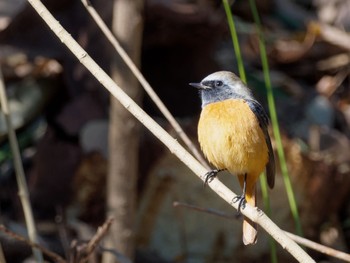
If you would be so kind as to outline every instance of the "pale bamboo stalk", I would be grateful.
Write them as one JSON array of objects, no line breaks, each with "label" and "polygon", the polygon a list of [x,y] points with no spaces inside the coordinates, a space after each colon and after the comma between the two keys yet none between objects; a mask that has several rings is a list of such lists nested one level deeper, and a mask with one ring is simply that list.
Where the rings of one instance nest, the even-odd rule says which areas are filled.
[{"label": "pale bamboo stalk", "polygon": [[[65,45],[108,91],[132,114],[151,132],[174,154],[194,172],[200,179],[204,181],[207,170],[190,154],[155,121],[140,108],[97,64],[87,53],[58,22],[39,0],[28,0],[28,1],[45,22],[61,41]],[[248,204],[241,210],[242,214],[258,224],[263,228],[285,249],[298,261],[307,263],[311,262],[315,262],[311,257],[292,240],[259,209],[253,207]],[[213,190],[223,199],[236,209],[238,209],[238,204],[231,201],[238,196],[229,189],[216,178],[208,186]]]},{"label": "pale bamboo stalk", "polygon": [[91,4],[89,0],[81,0],[83,4],[101,30],[123,60],[140,83],[151,99],[153,101],[160,111],[169,122],[175,131],[185,144],[199,161],[200,161],[209,171],[210,167],[205,160],[196,147],[173,116],[170,112],[166,106],[155,92],[149,83],[145,78],[138,68],[128,55],[119,42],[110,30],[96,11]]},{"label": "pale bamboo stalk", "polygon": [[[7,127],[10,146],[13,157],[14,164],[17,184],[18,186],[18,193],[21,202],[27,228],[29,240],[34,243],[38,243],[37,233],[34,220],[32,209],[30,201],[28,188],[24,173],[20,152],[16,135],[14,129],[12,125],[11,118],[5,87],[2,71],[0,68],[0,98],[1,108],[4,115],[5,120]],[[33,247],[33,254],[37,262],[43,262],[43,257],[41,251]]]}]

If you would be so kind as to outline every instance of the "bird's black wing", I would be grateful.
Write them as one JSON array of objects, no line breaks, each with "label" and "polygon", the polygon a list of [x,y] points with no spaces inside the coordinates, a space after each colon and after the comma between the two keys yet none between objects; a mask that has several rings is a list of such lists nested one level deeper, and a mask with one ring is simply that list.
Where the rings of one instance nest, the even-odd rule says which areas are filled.
[{"label": "bird's black wing", "polygon": [[246,100],[247,103],[257,118],[259,122],[259,124],[264,133],[266,142],[268,149],[269,160],[267,165],[266,168],[267,179],[269,187],[272,188],[274,187],[275,177],[275,164],[274,155],[271,143],[270,137],[268,132],[268,128],[269,120],[267,115],[260,103],[254,100]]}]

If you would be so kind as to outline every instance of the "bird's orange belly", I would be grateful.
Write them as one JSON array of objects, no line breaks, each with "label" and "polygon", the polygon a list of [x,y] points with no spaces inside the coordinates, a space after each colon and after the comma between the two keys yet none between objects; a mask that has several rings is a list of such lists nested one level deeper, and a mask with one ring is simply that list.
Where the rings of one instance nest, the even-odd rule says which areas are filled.
[{"label": "bird's orange belly", "polygon": [[203,152],[211,163],[216,167],[220,169],[225,169],[234,174],[241,175],[247,173],[257,176],[264,170],[268,160],[268,149],[266,143],[264,134],[260,127],[256,117],[244,100],[236,99],[232,99],[210,104],[204,107],[201,114],[198,126],[198,139]]}]

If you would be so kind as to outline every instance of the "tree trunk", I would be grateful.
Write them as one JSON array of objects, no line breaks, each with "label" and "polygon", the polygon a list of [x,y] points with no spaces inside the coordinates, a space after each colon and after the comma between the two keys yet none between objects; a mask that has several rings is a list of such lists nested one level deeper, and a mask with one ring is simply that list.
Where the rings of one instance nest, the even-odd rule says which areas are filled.
[{"label": "tree trunk", "polygon": [[[139,123],[116,99],[112,98],[110,112],[109,143],[109,166],[107,182],[107,216],[112,216],[116,219],[111,228],[106,247],[113,249],[133,260],[135,247],[134,240],[134,229],[136,202],[136,185],[138,170]],[[113,21],[112,25],[114,33],[136,65],[140,65],[140,56],[143,25],[142,14],[143,4],[143,0],[114,0]],[[113,61],[112,72],[112,76],[116,82],[121,87],[134,99],[139,103],[141,98],[141,93],[140,88],[136,79],[120,59],[117,54]],[[109,253],[105,253],[103,260],[104,263],[116,262],[115,257]]]}]

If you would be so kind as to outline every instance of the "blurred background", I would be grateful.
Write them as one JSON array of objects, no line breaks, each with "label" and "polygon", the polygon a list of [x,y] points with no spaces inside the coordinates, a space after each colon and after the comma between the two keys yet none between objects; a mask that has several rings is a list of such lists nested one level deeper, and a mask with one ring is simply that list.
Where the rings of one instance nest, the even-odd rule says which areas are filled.
[{"label": "blurred background", "polygon": [[[13,125],[16,129],[40,243],[65,258],[71,258],[78,245],[91,239],[97,229],[110,215],[115,218],[109,233],[90,258],[91,262],[270,262],[269,237],[261,228],[256,246],[245,247],[241,240],[242,218],[231,220],[181,207],[174,207],[173,202],[177,201],[235,215],[235,211],[208,188],[204,188],[202,182],[124,109],[67,50],[25,0],[0,0],[0,65],[5,81]],[[350,44],[350,0],[256,0],[257,8],[261,17],[269,62],[271,78],[285,153],[305,237],[349,253],[350,237],[350,88],[349,84]],[[217,70],[229,70],[238,74],[235,55],[224,9],[220,0],[90,0],[93,6],[113,32],[165,104],[197,146],[196,128],[200,111],[200,102],[197,91],[187,84],[198,81]],[[137,82],[79,0],[47,0],[43,2],[58,20],[103,69],[165,129],[178,139],[177,135]],[[0,123],[0,223],[16,233],[26,236],[26,230],[4,118],[1,114]],[[249,84],[257,98],[267,110],[266,92],[260,59],[258,38],[248,1],[238,0],[231,4]],[[283,229],[295,233],[295,227],[278,163],[276,186],[270,193],[271,219]],[[7,262],[33,262],[31,248],[0,233],[0,242]],[[240,193],[236,178],[224,173],[219,178],[234,191]],[[294,262],[293,258],[277,245],[278,262]],[[318,262],[339,262],[330,257],[308,250],[311,256]]]}]

